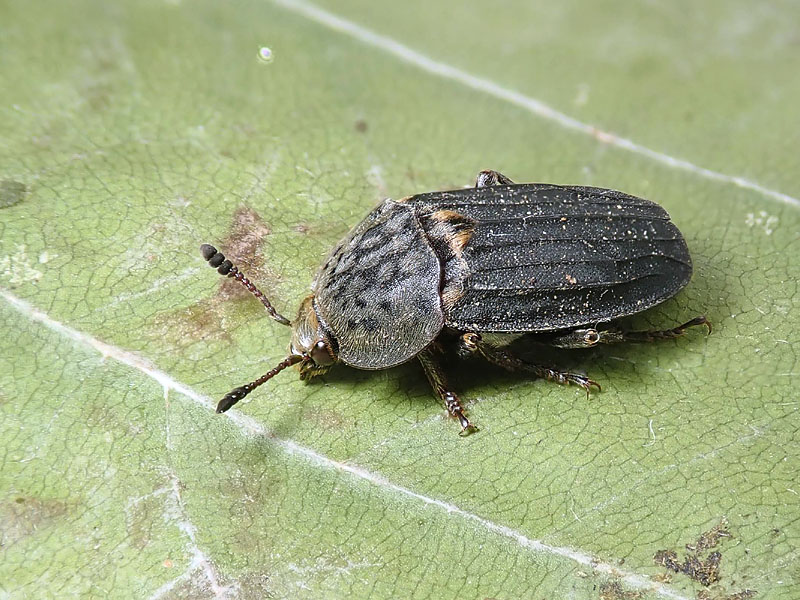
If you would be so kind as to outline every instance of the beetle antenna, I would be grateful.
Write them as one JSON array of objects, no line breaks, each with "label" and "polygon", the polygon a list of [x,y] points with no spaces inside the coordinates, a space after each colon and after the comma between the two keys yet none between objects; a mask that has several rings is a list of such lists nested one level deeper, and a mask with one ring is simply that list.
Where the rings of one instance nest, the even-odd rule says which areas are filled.
[{"label": "beetle antenna", "polygon": [[303,360],[301,355],[291,354],[282,361],[275,367],[254,381],[242,386],[236,388],[224,396],[222,400],[217,404],[216,413],[224,413],[246,396],[254,389],[258,387],[273,377],[286,368]]},{"label": "beetle antenna", "polygon": [[262,303],[271,317],[278,322],[284,325],[290,325],[290,321],[286,318],[277,312],[266,297],[237,267],[212,245],[208,244],[203,244],[200,248],[202,255],[212,268],[216,268],[221,275],[234,279],[240,283]]}]

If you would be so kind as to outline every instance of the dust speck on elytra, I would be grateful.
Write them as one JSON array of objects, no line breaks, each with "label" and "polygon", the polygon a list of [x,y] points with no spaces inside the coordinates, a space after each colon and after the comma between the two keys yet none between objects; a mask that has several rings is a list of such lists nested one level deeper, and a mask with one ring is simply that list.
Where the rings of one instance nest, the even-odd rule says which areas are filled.
[{"label": "dust speck on elytra", "polygon": [[12,206],[23,200],[28,191],[26,185],[21,182],[13,180],[0,180],[0,208],[4,208]]}]

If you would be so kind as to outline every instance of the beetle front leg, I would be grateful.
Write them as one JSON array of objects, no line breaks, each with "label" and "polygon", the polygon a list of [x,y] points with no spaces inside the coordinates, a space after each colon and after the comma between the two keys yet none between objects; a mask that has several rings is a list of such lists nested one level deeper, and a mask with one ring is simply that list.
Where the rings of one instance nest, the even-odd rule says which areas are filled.
[{"label": "beetle front leg", "polygon": [[448,389],[448,386],[444,372],[438,362],[433,350],[427,348],[418,354],[418,358],[423,367],[427,377],[437,396],[441,399],[450,415],[458,419],[462,429],[461,433],[466,434],[477,429],[470,422],[464,414],[464,410],[457,395]]},{"label": "beetle front leg", "polygon": [[699,316],[675,328],[664,330],[629,331],[618,328],[599,330],[591,328],[577,329],[556,337],[547,342],[551,345],[563,348],[587,348],[602,344],[612,344],[624,342],[648,342],[665,339],[672,339],[682,336],[688,328],[703,325],[707,327],[709,335],[713,327],[705,316]]},{"label": "beetle front leg", "polygon": [[526,362],[505,350],[484,342],[478,333],[466,333],[461,336],[460,349],[462,355],[468,353],[477,353],[488,361],[509,371],[516,371],[521,370],[533,373],[538,377],[566,385],[573,383],[584,389],[588,397],[592,386],[596,387],[598,391],[602,391],[600,384],[581,374],[561,371],[544,366]]},{"label": "beetle front leg", "polygon": [[499,185],[509,185],[514,183],[512,180],[500,172],[492,170],[483,170],[477,175],[476,180],[475,187],[478,188]]}]

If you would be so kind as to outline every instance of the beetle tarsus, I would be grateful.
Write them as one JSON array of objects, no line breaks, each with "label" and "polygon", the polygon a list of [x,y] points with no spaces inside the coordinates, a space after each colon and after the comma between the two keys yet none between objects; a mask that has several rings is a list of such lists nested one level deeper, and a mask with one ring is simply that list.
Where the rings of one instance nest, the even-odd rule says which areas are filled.
[{"label": "beetle tarsus", "polygon": [[509,360],[504,364],[498,361],[489,360],[509,370],[523,370],[532,372],[541,378],[564,385],[574,384],[582,388],[586,392],[587,400],[590,396],[591,388],[596,387],[598,392],[602,391],[600,384],[584,375],[565,371],[561,371],[543,366],[525,362],[504,352]]},{"label": "beetle tarsus", "polygon": [[465,437],[469,435],[474,432],[478,431],[478,427],[474,425],[462,414],[457,415],[462,428],[458,435]]},{"label": "beetle tarsus", "polygon": [[686,328],[694,326],[705,325],[707,328],[707,335],[711,335],[713,328],[711,323],[704,314],[695,318],[680,327]]},{"label": "beetle tarsus", "polygon": [[598,392],[602,391],[601,385],[597,382],[579,374],[565,373],[569,376],[567,381],[563,382],[564,384],[574,383],[584,389],[586,393],[587,399],[590,397],[590,393],[592,386],[596,387]]},{"label": "beetle tarsus", "polygon": [[619,331],[620,337],[610,342],[605,342],[601,331],[601,343],[609,343],[629,341],[639,341],[646,342],[664,339],[671,339],[683,336],[688,328],[703,325],[707,326],[707,335],[711,335],[712,325],[705,316],[698,316],[674,328],[665,330],[629,331]]},{"label": "beetle tarsus", "polygon": [[460,435],[467,435],[477,429],[464,414],[464,410],[457,395],[448,389],[448,385],[444,373],[435,356],[434,352],[431,348],[427,348],[420,353],[418,357],[434,390],[445,406],[449,415],[457,419],[462,427]]},{"label": "beetle tarsus", "polygon": [[704,325],[707,327],[707,335],[711,335],[712,325],[705,316],[698,316],[674,328],[663,330],[627,331],[618,329],[605,331],[601,331],[599,343],[640,342],[650,342],[659,340],[679,338],[683,336],[688,328]]},{"label": "beetle tarsus", "polygon": [[461,434],[465,436],[476,429],[465,415],[459,399],[454,393],[442,388],[437,387],[437,393],[442,398],[450,416],[457,418],[462,428]]},{"label": "beetle tarsus", "polygon": [[578,328],[546,338],[549,345],[562,348],[590,348],[600,344],[613,344],[625,342],[637,342],[642,343],[668,339],[673,339],[683,336],[688,328],[703,325],[707,327],[709,335],[712,330],[711,324],[705,316],[699,316],[674,328],[663,330],[645,330],[635,331],[612,327],[606,329]]}]

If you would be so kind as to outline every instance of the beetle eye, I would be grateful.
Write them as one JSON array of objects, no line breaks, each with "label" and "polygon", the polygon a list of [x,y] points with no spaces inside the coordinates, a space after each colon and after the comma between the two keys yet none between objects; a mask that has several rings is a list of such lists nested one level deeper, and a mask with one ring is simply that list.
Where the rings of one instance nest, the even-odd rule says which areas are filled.
[{"label": "beetle eye", "polygon": [[334,360],[333,356],[328,345],[325,341],[321,340],[316,342],[311,351],[311,357],[317,365],[324,366],[333,364]]},{"label": "beetle eye", "polygon": [[592,329],[588,330],[584,336],[584,339],[587,344],[592,345],[596,344],[600,338],[599,334],[596,330]]}]

